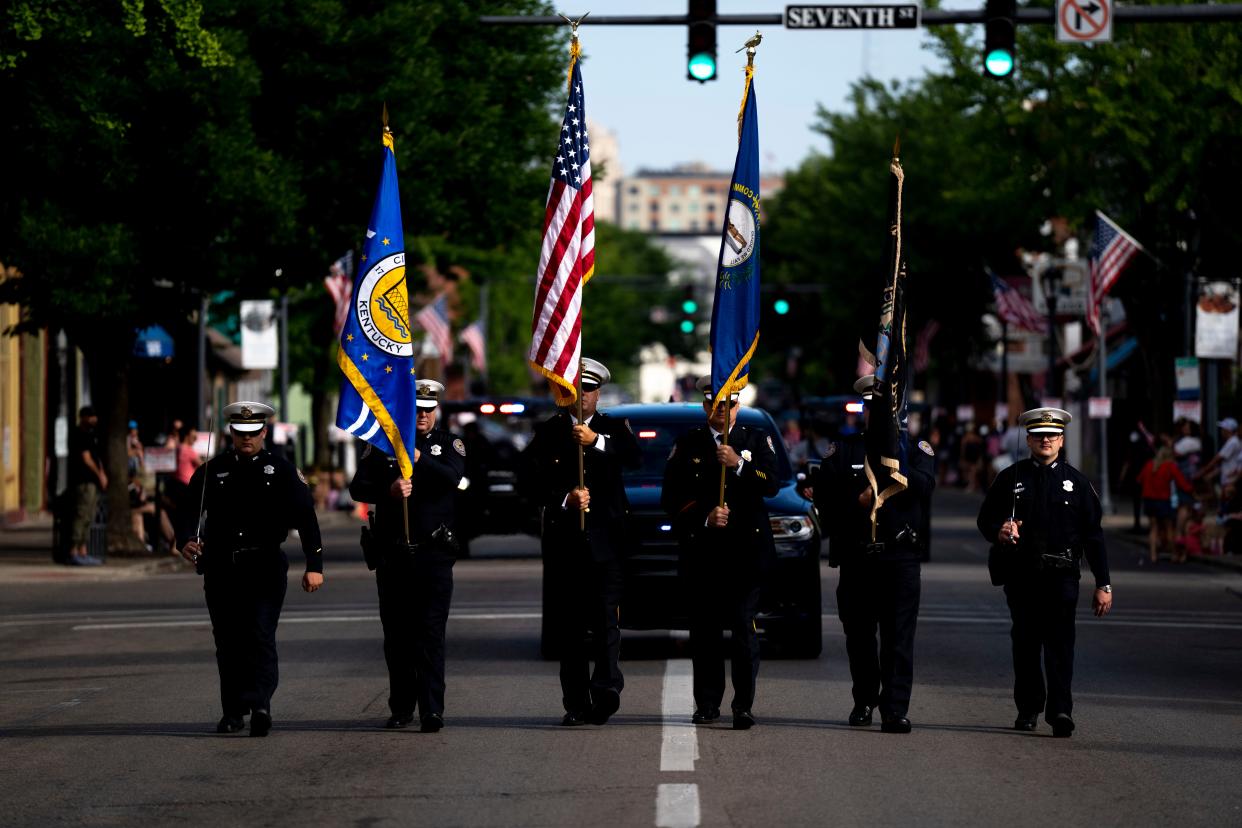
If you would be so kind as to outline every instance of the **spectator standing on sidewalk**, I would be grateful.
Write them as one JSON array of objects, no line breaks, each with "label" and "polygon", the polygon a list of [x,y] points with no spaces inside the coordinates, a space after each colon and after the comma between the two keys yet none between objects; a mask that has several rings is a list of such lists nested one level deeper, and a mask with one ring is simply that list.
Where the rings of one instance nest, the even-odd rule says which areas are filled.
[{"label": "spectator standing on sidewalk", "polygon": [[1205,478],[1219,469],[1219,484],[1223,493],[1223,489],[1237,478],[1242,468],[1242,442],[1238,436],[1238,421],[1232,417],[1226,417],[1217,423],[1222,436],[1222,447],[1216,455],[1195,474],[1194,479]]},{"label": "spectator standing on sidewalk", "polygon": [[1172,501],[1172,487],[1175,485],[1188,495],[1192,492],[1192,487],[1173,459],[1173,449],[1167,445],[1161,445],[1154,457],[1145,464],[1138,476],[1145,512],[1150,520],[1149,543],[1149,557],[1151,565],[1157,564],[1160,548],[1167,548],[1176,562],[1184,562],[1184,552],[1179,556],[1174,546],[1174,529],[1177,510]]},{"label": "spectator standing on sidewalk", "polygon": [[98,417],[91,406],[83,406],[79,412],[79,423],[71,438],[69,456],[69,481],[74,497],[74,516],[72,526],[72,546],[68,564],[75,566],[88,566],[99,565],[104,562],[96,557],[88,554],[87,546],[91,527],[96,513],[99,492],[107,490],[108,480],[104,470],[97,431]]}]

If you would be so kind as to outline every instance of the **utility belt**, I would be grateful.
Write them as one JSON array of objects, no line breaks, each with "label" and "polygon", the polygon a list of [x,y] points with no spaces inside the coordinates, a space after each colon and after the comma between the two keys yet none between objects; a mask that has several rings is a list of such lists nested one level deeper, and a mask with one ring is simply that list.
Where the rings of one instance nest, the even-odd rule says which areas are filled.
[{"label": "utility belt", "polygon": [[217,549],[210,546],[206,547],[196,563],[195,568],[197,574],[204,574],[206,568],[210,566],[240,566],[256,564],[262,562],[268,562],[280,557],[280,544],[274,543],[270,545],[239,547],[232,549]]},{"label": "utility belt", "polygon": [[901,531],[897,533],[891,541],[883,542],[871,542],[863,544],[863,550],[867,557],[886,553],[912,551],[920,550],[918,532],[907,525]]},{"label": "utility belt", "polygon": [[833,567],[839,566],[842,561],[856,561],[872,559],[883,555],[908,554],[923,555],[922,536],[915,530],[907,526],[892,539],[888,541],[878,542],[869,541],[869,533],[862,537],[830,538],[829,553],[829,565]]},{"label": "utility belt", "polygon": [[380,539],[374,531],[374,514],[368,512],[368,526],[362,527],[360,543],[368,570],[373,571],[384,564],[413,559],[418,554],[446,553],[455,557],[460,549],[460,543],[455,534],[443,523],[424,540],[417,543]]}]

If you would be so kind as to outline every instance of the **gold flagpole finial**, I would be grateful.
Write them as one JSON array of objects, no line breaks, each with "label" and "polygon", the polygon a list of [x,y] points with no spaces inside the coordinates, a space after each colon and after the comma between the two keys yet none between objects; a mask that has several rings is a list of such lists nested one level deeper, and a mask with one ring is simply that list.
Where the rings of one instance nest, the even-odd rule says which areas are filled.
[{"label": "gold flagpole finial", "polygon": [[892,156],[895,158],[899,157],[900,151],[900,134],[898,133],[895,137],[894,148],[893,146]]},{"label": "gold flagpole finial", "polygon": [[390,133],[388,113],[387,109],[386,100],[382,107],[382,118],[383,132],[386,134]]},{"label": "gold flagpole finial", "polygon": [[747,54],[747,65],[753,68],[753,63],[757,47],[761,42],[763,37],[760,31],[757,30],[754,36],[747,40],[742,48],[738,49],[735,53],[739,53],[745,50]]},{"label": "gold flagpole finial", "polygon": [[589,16],[590,12],[588,11],[575,21],[564,14],[559,14],[571,27],[571,47],[577,45],[579,37],[578,30],[579,25]]}]

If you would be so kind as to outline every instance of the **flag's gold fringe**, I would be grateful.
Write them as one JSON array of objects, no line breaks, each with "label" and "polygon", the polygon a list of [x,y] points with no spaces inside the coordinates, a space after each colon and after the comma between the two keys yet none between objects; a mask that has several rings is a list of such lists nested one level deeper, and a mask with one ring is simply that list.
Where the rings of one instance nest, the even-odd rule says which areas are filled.
[{"label": "flag's gold fringe", "polygon": [[881,457],[881,464],[890,469],[890,475],[894,483],[882,492],[877,492],[878,482],[871,467],[869,459],[864,458],[864,471],[874,496],[870,517],[872,532],[871,542],[876,541],[877,518],[878,510],[888,498],[908,488],[908,479],[896,470],[901,466],[896,459]]},{"label": "flag's gold fringe", "polygon": [[563,376],[558,375],[533,361],[527,361],[531,367],[557,386],[566,389],[570,394],[568,400],[563,400],[559,397],[555,398],[555,402],[559,407],[563,407],[573,404],[577,399],[577,390],[575,386],[567,381]]},{"label": "flag's gold fringe", "polygon": [[738,140],[741,141],[745,109],[753,77],[754,69],[753,65],[747,65],[745,68],[745,76],[744,91],[738,115]]},{"label": "flag's gold fringe", "polygon": [[713,416],[721,398],[726,399],[735,391],[739,391],[748,384],[748,374],[739,378],[738,374],[744,364],[748,367],[749,361],[755,353],[759,339],[759,332],[756,332],[754,339],[746,354],[737,364],[721,389],[714,394],[711,411]]},{"label": "flag's gold fringe", "polygon": [[581,55],[581,48],[576,35],[571,42],[570,55],[570,60],[567,78],[567,82],[568,92],[572,94],[572,76],[574,68]]},{"label": "flag's gold fringe", "polygon": [[413,474],[413,464],[398,427],[377,394],[343,349],[338,349],[338,365],[379,423],[393,448],[403,477],[409,479]]},{"label": "flag's gold fringe", "polygon": [[582,284],[584,285],[588,283],[592,277],[595,271],[594,264],[582,277]]}]

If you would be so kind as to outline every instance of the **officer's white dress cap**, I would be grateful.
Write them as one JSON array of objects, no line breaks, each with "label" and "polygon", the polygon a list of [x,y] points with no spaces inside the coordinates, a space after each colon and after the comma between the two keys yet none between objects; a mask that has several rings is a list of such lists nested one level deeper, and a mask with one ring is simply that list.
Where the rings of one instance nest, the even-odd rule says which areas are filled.
[{"label": "officer's white dress cap", "polygon": [[581,361],[581,382],[583,391],[588,392],[596,390],[603,385],[611,381],[610,371],[604,364],[596,360],[584,357]]},{"label": "officer's white dress cap", "polygon": [[260,431],[265,427],[268,421],[275,413],[272,407],[264,403],[252,401],[239,401],[227,405],[223,410],[223,414],[231,430],[242,433],[252,433]]},{"label": "officer's white dress cap", "polygon": [[444,386],[439,382],[427,379],[419,379],[416,383],[416,406],[420,409],[434,409],[439,406],[440,397],[444,390]]},{"label": "officer's white dress cap", "polygon": [[1019,419],[1019,424],[1027,430],[1028,434],[1062,434],[1065,428],[1072,420],[1072,415],[1067,411],[1056,408],[1038,408],[1024,412]]},{"label": "officer's white dress cap", "polygon": [[[696,388],[703,394],[706,401],[713,401],[713,389],[712,378],[709,374],[699,378],[696,383]],[[738,401],[740,396],[738,392],[733,392],[730,396],[730,401]]]},{"label": "officer's white dress cap", "polygon": [[874,395],[874,387],[876,379],[875,374],[867,374],[856,381],[853,386],[854,392],[861,395],[866,399],[871,399]]}]

